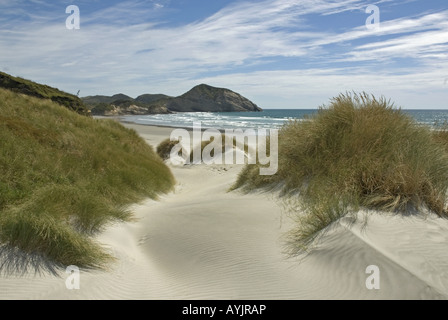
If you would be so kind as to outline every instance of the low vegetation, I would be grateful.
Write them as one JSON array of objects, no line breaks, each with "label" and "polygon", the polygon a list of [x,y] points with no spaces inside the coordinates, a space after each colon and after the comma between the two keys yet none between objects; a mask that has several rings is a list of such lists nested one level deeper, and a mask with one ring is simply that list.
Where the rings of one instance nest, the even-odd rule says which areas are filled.
[{"label": "low vegetation", "polygon": [[8,90],[42,99],[48,99],[76,112],[83,115],[88,115],[91,113],[79,97],[62,91],[55,88],[18,77],[14,77],[6,73],[0,72],[0,88],[8,89]]},{"label": "low vegetation", "polygon": [[[128,221],[132,216],[126,207],[147,197],[156,198],[158,194],[170,191],[175,183],[170,171],[150,146],[133,131],[112,120],[98,120],[80,115],[50,101],[22,95],[0,88],[0,262],[0,268],[14,269],[19,264],[26,267],[32,266],[35,261],[49,261],[54,266],[75,265],[86,268],[104,267],[112,258],[94,239],[94,235],[106,225],[115,221]],[[20,256],[28,257],[26,261],[20,260]]]},{"label": "low vegetation", "polygon": [[[201,143],[194,146],[190,144],[190,149],[189,156],[185,154],[188,152],[185,147],[184,149],[179,148],[178,153],[178,157],[185,157],[184,161],[188,159],[187,163],[191,164],[195,164],[194,154],[200,155],[201,164],[204,158],[211,160],[209,157],[218,157],[230,150],[234,152],[237,150],[244,152],[246,161],[250,153],[255,149],[249,147],[247,140],[241,140],[241,144],[235,136],[229,138],[225,134],[221,134],[221,140],[215,146],[214,141],[214,137],[212,137],[208,140],[201,141]],[[169,159],[174,146],[179,144],[178,140],[171,141],[169,137],[158,144],[156,151],[159,156],[164,160]],[[204,154],[204,149],[209,146],[210,150]],[[214,154],[216,150],[217,155]]]},{"label": "low vegetation", "polygon": [[[238,150],[243,151],[247,157],[248,156],[249,150],[249,146],[246,140],[242,141],[241,144],[242,146],[244,142],[244,152],[238,144],[235,136],[231,137],[221,134],[221,140],[214,144],[214,137],[211,137],[209,141],[205,140],[201,142],[201,144],[193,147],[190,153],[189,159],[190,163],[194,164],[194,154],[201,155],[202,160],[207,159],[211,160],[211,158],[220,156],[224,154],[228,151]],[[209,146],[208,152],[204,153],[204,149]],[[215,150],[218,153],[215,156]]]},{"label": "low vegetation", "polygon": [[171,151],[173,147],[177,145],[180,142],[178,141],[172,141],[168,138],[164,140],[157,146],[156,151],[157,153],[161,159],[166,160],[170,158]]},{"label": "low vegetation", "polygon": [[267,190],[280,189],[291,211],[297,214],[297,227],[289,235],[291,254],[295,255],[309,250],[326,230],[342,217],[363,208],[402,212],[412,209],[426,208],[442,217],[448,217],[446,202],[448,183],[448,135],[446,131],[433,131],[428,127],[421,127],[410,117],[384,98],[379,99],[365,93],[359,94],[346,93],[332,99],[329,106],[320,108],[316,114],[303,121],[291,121],[283,126],[279,133],[279,171],[273,176],[259,176],[258,165],[247,165],[242,171],[232,189],[240,188],[246,191],[261,189]]}]

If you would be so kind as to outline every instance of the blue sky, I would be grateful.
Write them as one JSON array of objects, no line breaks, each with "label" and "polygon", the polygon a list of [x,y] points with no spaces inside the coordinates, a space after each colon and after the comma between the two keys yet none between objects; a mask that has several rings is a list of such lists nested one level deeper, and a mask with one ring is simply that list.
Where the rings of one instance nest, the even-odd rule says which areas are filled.
[{"label": "blue sky", "polygon": [[[228,88],[242,94],[263,108],[315,108],[328,103],[330,98],[347,91],[366,92],[389,98],[400,108],[448,109],[448,0],[383,0],[379,1],[331,0],[146,0],[116,1],[90,0],[48,1],[0,0],[0,70],[15,75],[53,86],[73,94],[80,90],[80,96],[123,93],[135,97],[144,93],[161,93],[176,96],[201,83]],[[70,5],[77,5],[80,11],[80,29],[66,29],[66,7]],[[366,27],[366,21],[372,13],[365,10],[371,4],[379,8],[379,28]]]}]

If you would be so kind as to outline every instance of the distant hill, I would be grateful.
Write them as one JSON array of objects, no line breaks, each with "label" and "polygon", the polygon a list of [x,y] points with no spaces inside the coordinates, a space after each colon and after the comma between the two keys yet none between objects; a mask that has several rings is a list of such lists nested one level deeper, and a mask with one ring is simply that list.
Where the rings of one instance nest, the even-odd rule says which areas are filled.
[{"label": "distant hill", "polygon": [[89,110],[80,98],[76,96],[59,90],[59,89],[17,77],[12,76],[3,72],[0,72],[0,87],[7,89],[11,91],[43,99],[49,99],[74,111],[80,114],[87,115],[91,112]]},{"label": "distant hill", "polygon": [[164,105],[160,105],[155,102],[160,100],[168,96],[162,95],[150,95],[150,94],[139,96],[136,100],[124,94],[117,94],[112,96],[90,96],[82,98],[83,102],[89,107],[93,115],[104,115],[108,116],[117,115],[133,115],[156,114],[161,114],[172,113]]},{"label": "distant hill", "polygon": [[168,100],[166,105],[169,110],[180,112],[229,112],[252,111],[254,112],[263,110],[246,98],[235,92],[228,89],[214,87],[204,84],[196,86],[186,93],[178,97]]},{"label": "distant hill", "polygon": [[126,95],[120,93],[113,96],[95,95],[97,96],[89,96],[81,98],[83,102],[87,105],[93,105],[101,103],[105,103],[110,104],[118,100],[132,100],[134,99]]},{"label": "distant hill", "polygon": [[143,94],[136,98],[135,100],[142,103],[151,103],[160,100],[170,98],[172,97],[162,94]]},{"label": "distant hill", "polygon": [[121,94],[110,96],[91,96],[83,98],[84,103],[90,107],[93,114],[110,115],[143,114],[161,113],[182,112],[220,112],[261,111],[262,109],[246,98],[235,92],[228,89],[213,87],[204,83],[193,88],[179,97],[172,97],[162,94],[144,94],[134,99],[128,96]]}]

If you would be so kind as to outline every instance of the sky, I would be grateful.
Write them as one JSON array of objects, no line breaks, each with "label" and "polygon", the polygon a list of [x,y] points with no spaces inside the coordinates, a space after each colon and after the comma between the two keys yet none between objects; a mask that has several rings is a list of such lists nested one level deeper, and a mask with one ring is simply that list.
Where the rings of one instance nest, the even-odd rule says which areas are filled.
[{"label": "sky", "polygon": [[[316,108],[328,104],[331,98],[345,92],[364,92],[389,99],[398,107],[406,109],[448,109],[448,0],[390,0],[370,1],[348,0],[137,0],[123,1],[107,0],[54,0],[50,1],[0,0],[0,71],[49,85],[80,96],[124,94],[134,97],[147,93],[160,93],[177,96],[202,83],[230,89],[243,95],[262,108]],[[79,10],[79,30],[77,26],[76,11],[66,9],[74,4]]]}]

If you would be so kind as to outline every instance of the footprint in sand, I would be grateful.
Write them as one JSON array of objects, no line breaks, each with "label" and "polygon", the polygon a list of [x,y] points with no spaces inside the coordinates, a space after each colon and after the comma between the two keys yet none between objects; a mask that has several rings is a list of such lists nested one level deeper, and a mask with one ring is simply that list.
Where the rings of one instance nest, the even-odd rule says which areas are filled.
[{"label": "footprint in sand", "polygon": [[230,168],[222,167],[218,167],[220,168],[214,167],[210,167],[209,170],[220,173],[221,174],[222,174],[228,171],[229,169]]},{"label": "footprint in sand", "polygon": [[138,240],[138,245],[140,246],[146,243],[151,237],[150,235],[146,235],[142,237]]}]

